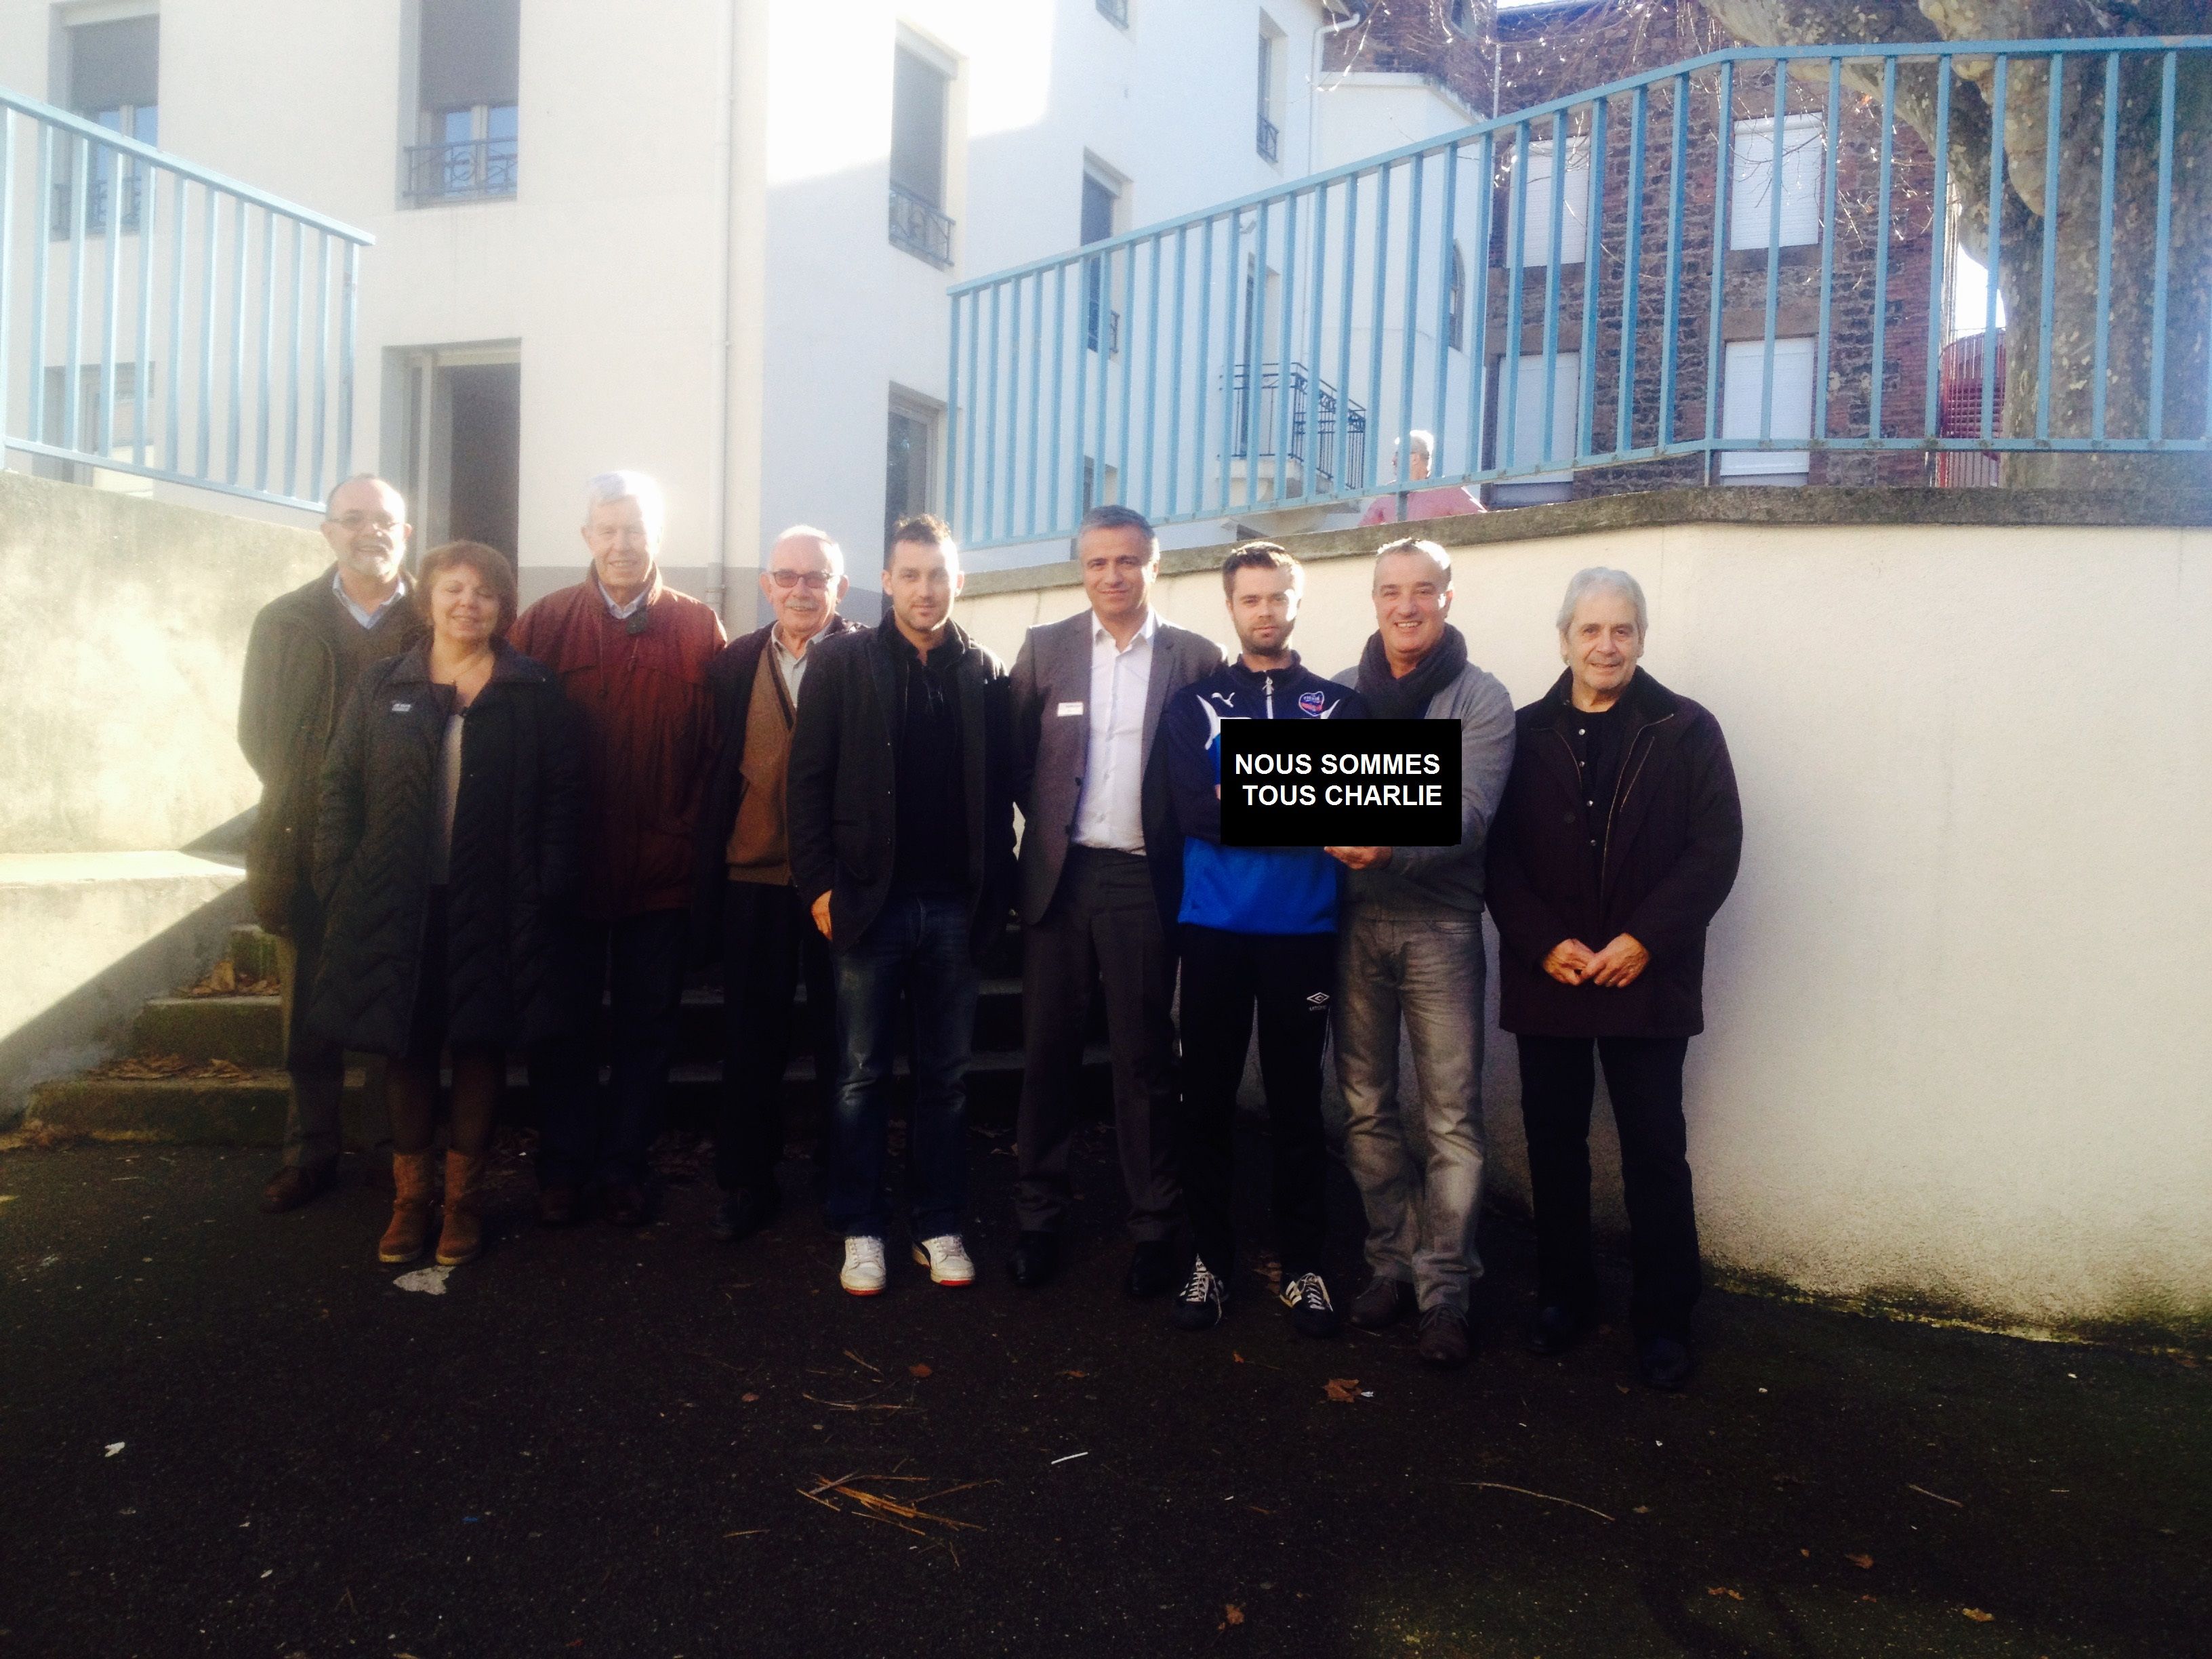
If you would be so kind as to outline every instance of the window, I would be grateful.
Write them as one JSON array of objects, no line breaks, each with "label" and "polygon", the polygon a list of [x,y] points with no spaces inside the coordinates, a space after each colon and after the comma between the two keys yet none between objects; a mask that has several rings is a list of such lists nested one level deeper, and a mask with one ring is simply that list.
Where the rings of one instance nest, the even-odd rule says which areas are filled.
[{"label": "window", "polygon": [[951,220],[944,213],[949,73],[903,43],[895,50],[891,142],[890,162],[890,238],[893,245],[941,268],[951,264]]},{"label": "window", "polygon": [[[158,143],[158,15],[149,15],[69,26],[64,39],[69,108],[107,129],[149,144]],[[82,207],[85,229],[94,234],[106,230],[109,216],[109,173],[112,167],[122,199],[120,230],[135,231],[138,227],[143,187],[142,168],[136,158],[115,159],[115,153],[104,149],[91,152]],[[64,239],[73,234],[76,207],[75,180],[70,171],[76,151],[74,144],[58,145],[52,234]]]},{"label": "window", "polygon": [[[1117,234],[1121,216],[1123,182],[1096,163],[1088,164],[1083,179],[1079,240],[1085,246],[1109,240]],[[1086,260],[1085,267],[1085,346],[1091,350],[1100,349],[1102,331],[1109,356],[1118,350],[1119,313],[1109,308],[1106,291],[1111,262],[1110,255]]]},{"label": "window", "polygon": [[1449,0],[1449,20],[1450,28],[1455,33],[1464,36],[1473,34],[1473,24],[1469,0]]},{"label": "window", "polygon": [[[90,456],[104,454],[122,461],[134,459],[140,434],[137,419],[139,365],[134,362],[118,362],[114,366],[114,409],[109,441],[103,446],[104,409],[102,400],[103,368],[94,363],[79,366],[76,428],[69,430],[66,397],[69,384],[66,367],[47,367],[45,371],[41,441]],[[33,471],[39,476],[84,485],[122,483],[128,476],[85,464],[41,456],[33,458]],[[155,388],[154,368],[149,363],[145,372],[149,416]],[[149,441],[148,460],[156,460]]]},{"label": "window", "polygon": [[942,406],[894,386],[890,393],[886,456],[887,462],[884,521],[885,545],[896,524],[905,516],[931,511],[933,499],[933,486],[938,463],[937,436]]},{"label": "window", "polygon": [[1256,152],[1269,163],[1280,162],[1279,116],[1283,95],[1281,82],[1287,54],[1285,41],[1279,29],[1262,13],[1257,46]]},{"label": "window", "polygon": [[1452,248],[1449,263],[1446,321],[1447,339],[1451,349],[1465,350],[1466,326],[1467,279],[1464,256],[1456,242]]},{"label": "window", "polygon": [[[1550,263],[1551,248],[1554,143],[1549,140],[1531,143],[1528,148],[1528,174],[1523,224],[1522,264],[1543,267]],[[1564,221],[1560,234],[1559,258],[1562,266],[1585,261],[1590,188],[1589,152],[1586,143],[1570,138],[1564,192]],[[1506,245],[1507,258],[1512,255],[1510,240]],[[1510,218],[1504,220],[1510,239]]]},{"label": "window", "polygon": [[[1767,249],[1771,228],[1776,173],[1773,149],[1773,122],[1771,118],[1735,122],[1730,177],[1730,249]],[[1820,240],[1821,194],[1825,167],[1825,118],[1817,114],[1785,116],[1780,179],[1781,211],[1779,246],[1816,245]]]},{"label": "window", "polygon": [[[1493,498],[1504,505],[1567,498],[1573,475],[1569,465],[1574,453],[1581,386],[1579,352],[1560,351],[1554,359],[1548,460],[1559,470],[1524,474],[1493,486]],[[1505,425],[1507,414],[1502,393],[1497,419],[1501,447],[1496,464],[1504,468],[1546,461],[1543,354],[1524,353],[1515,361],[1510,430]]]},{"label": "window", "polygon": [[515,196],[519,145],[520,0],[422,0],[416,143],[407,149],[404,194],[414,204]]},{"label": "window", "polygon": [[1128,0],[1096,0],[1096,8],[1098,14],[1117,27],[1126,30],[1129,25]]},{"label": "window", "polygon": [[[1769,434],[1776,440],[1803,440],[1811,437],[1814,343],[1812,337],[1787,337],[1776,340]],[[1762,338],[1728,343],[1724,351],[1722,437],[1754,441],[1759,437],[1765,379],[1765,343]],[[1796,451],[1723,451],[1718,471],[1723,477],[1771,484],[1804,483],[1809,474],[1809,452]]]}]

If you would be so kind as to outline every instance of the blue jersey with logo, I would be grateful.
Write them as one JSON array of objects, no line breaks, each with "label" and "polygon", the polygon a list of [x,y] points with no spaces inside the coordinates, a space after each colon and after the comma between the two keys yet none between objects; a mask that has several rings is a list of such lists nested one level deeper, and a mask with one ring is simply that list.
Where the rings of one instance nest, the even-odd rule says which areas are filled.
[{"label": "blue jersey with logo", "polygon": [[1254,672],[1237,659],[1178,694],[1164,711],[1159,735],[1177,827],[1182,833],[1182,883],[1178,921],[1224,931],[1279,935],[1334,933],[1340,866],[1317,848],[1226,848],[1219,841],[1220,730],[1225,721],[1240,719],[1358,719],[1366,712],[1356,691],[1305,670],[1295,655],[1288,669]]}]

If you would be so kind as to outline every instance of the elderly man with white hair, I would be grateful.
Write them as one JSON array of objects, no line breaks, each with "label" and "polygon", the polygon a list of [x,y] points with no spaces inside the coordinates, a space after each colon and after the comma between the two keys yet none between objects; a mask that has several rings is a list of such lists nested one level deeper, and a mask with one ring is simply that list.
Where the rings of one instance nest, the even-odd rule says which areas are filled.
[{"label": "elderly man with white hair", "polygon": [[[1339,922],[1334,1030],[1338,1073],[1347,1108],[1346,1161],[1360,1189],[1368,1224],[1365,1254],[1371,1280],[1350,1309],[1354,1325],[1377,1329],[1419,1310],[1419,1355],[1440,1369],[1462,1365],[1469,1355],[1471,1283],[1482,1269],[1473,1237],[1481,1195],[1486,1146],[1480,1102],[1486,965],[1481,924],[1485,844],[1514,756],[1514,714],[1503,684],[1471,661],[1463,635],[1449,620],[1455,596],[1451,558],[1437,543],[1409,538],[1386,544],[1375,556],[1371,589],[1377,626],[1357,665],[1337,678],[1356,686],[1372,718],[1453,720],[1459,726],[1461,831],[1454,845],[1437,847],[1340,847],[1326,849],[1348,868]],[[1398,1095],[1401,1024],[1409,1040],[1419,1091],[1419,1153],[1409,1146]]]},{"label": "elderly man with white hair", "polygon": [[[1462,485],[1449,485],[1408,489],[1402,514],[1398,510],[1399,497],[1395,492],[1377,496],[1370,505],[1361,520],[1362,526],[1431,520],[1482,513],[1486,510],[1473,490]],[[1394,466],[1402,482],[1411,484],[1427,479],[1433,471],[1435,442],[1431,433],[1417,428],[1409,432],[1403,445],[1394,448]]]},{"label": "elderly man with white hair", "polygon": [[726,1036],[723,1086],[715,1126],[716,1174],[723,1195],[712,1230],[724,1242],[744,1239],[773,1219],[781,1206],[776,1170],[783,1149],[782,1080],[791,1049],[795,990],[805,985],[805,1026],[814,1056],[817,1134],[827,1134],[836,1079],[835,979],[830,953],[798,892],[792,867],[787,802],[788,764],[799,702],[817,644],[850,630],[837,611],[849,587],[843,550],[826,532],[799,524],[777,536],[758,580],[771,620],[726,647],[708,670],[719,738],[697,830],[693,941],[701,954],[719,951],[723,963]]},{"label": "elderly man with white hair", "polygon": [[[586,1188],[603,1188],[606,1219],[636,1226],[651,1212],[647,1153],[659,1128],[677,1030],[693,880],[692,838],[714,728],[707,670],[726,639],[720,619],[708,605],[665,586],[657,563],[665,514],[659,487],[643,473],[617,471],[594,477],[586,487],[581,533],[592,560],[583,581],[538,599],[514,624],[510,642],[554,671],[574,713],[586,763],[587,794],[580,913],[563,967],[577,1004],[571,1034],[531,1060],[540,1114],[540,1221],[557,1226],[576,1219]],[[611,1079],[603,1099],[598,1085],[597,1014],[611,985]]]},{"label": "elderly man with white hair", "polygon": [[1632,1321],[1643,1380],[1656,1389],[1680,1389],[1692,1374],[1690,1316],[1702,1283],[1682,1098],[1687,1040],[1703,1030],[1702,981],[1706,928],[1730,890],[1740,860],[1742,815],[1727,744],[1712,714],[1640,671],[1649,617],[1643,589],[1626,572],[1592,567],[1572,578],[1557,621],[1565,672],[1546,696],[1516,712],[1517,753],[1489,848],[1488,903],[1500,937],[1501,1025],[1517,1037],[1539,1259],[1539,1307],[1528,1335],[1537,1353],[1563,1352],[1595,1316],[1599,1292],[1590,1247],[1588,1135],[1596,1060],[1603,1064],[1619,1138],[1632,1255]]}]

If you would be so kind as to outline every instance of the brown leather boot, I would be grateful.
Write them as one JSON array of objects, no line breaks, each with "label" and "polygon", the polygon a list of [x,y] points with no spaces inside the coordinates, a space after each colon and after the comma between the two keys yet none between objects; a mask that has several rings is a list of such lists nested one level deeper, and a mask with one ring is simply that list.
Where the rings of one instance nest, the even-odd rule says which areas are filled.
[{"label": "brown leather boot", "polygon": [[467,1263],[481,1253],[483,1235],[480,1209],[480,1187],[485,1158],[451,1151],[447,1153],[445,1199],[443,1224],[435,1256],[437,1266],[450,1267]]},{"label": "brown leather boot", "polygon": [[395,1153],[392,1162],[395,1195],[392,1219],[379,1244],[379,1260],[389,1265],[415,1261],[422,1254],[427,1240],[432,1197],[431,1153]]}]

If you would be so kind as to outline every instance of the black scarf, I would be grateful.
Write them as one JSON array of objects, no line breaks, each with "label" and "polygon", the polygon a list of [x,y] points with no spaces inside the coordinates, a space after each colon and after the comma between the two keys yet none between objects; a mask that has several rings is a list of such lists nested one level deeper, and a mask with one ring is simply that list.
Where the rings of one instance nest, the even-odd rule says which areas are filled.
[{"label": "black scarf", "polygon": [[1469,660],[1464,637],[1456,628],[1447,623],[1438,644],[1407,674],[1400,678],[1392,673],[1379,631],[1366,642],[1358,670],[1356,686],[1372,719],[1421,719],[1432,698],[1455,682]]}]

